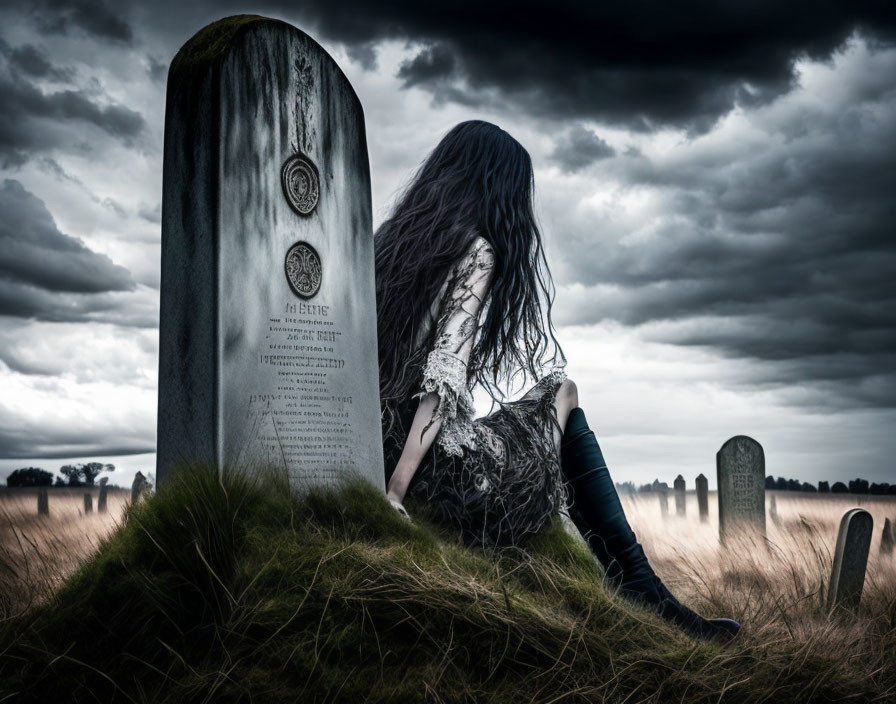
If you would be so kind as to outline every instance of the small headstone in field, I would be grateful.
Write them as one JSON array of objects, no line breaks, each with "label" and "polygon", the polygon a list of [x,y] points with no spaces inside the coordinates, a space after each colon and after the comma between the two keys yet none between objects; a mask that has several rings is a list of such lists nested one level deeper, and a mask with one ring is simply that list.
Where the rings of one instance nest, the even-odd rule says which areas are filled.
[{"label": "small headstone in field", "polygon": [[885,518],[882,533],[879,551],[881,555],[888,555],[892,554],[896,537],[893,532],[893,528],[889,518]]},{"label": "small headstone in field", "polygon": [[664,482],[659,484],[657,489],[662,517],[667,517],[669,512],[668,491],[668,485]]},{"label": "small headstone in field", "polygon": [[776,498],[775,494],[770,494],[769,509],[769,514],[771,519],[773,523],[778,524],[778,515],[777,511]]},{"label": "small headstone in field", "polygon": [[828,610],[842,609],[854,612],[858,609],[864,584],[867,562],[873,529],[873,518],[866,509],[855,508],[846,512],[841,521],[835,551],[831,578],[828,593]]},{"label": "small headstone in field", "polygon": [[676,514],[681,517],[686,516],[686,483],[682,475],[679,474],[673,482],[675,496]]},{"label": "small headstone in field", "polygon": [[107,512],[107,501],[108,485],[107,487],[108,478],[105,477],[100,480],[99,485],[100,486],[97,507],[97,513],[103,513]]},{"label": "small headstone in field", "polygon": [[370,178],[363,108],[348,79],[327,52],[305,33],[285,22],[242,14],[215,22],[194,35],[171,62],[167,87],[163,181],[157,483],[179,462],[250,469],[263,466],[282,468],[292,485],[331,484],[353,472],[384,488],[377,344]]},{"label": "small headstone in field", "polygon": [[45,488],[39,488],[37,495],[37,511],[38,515],[49,515],[48,498],[48,490]]},{"label": "small headstone in field", "polygon": [[707,522],[709,517],[708,500],[708,480],[702,473],[696,478],[695,483],[697,498],[700,520],[702,522]]},{"label": "small headstone in field", "polygon": [[765,465],[763,449],[758,442],[748,436],[735,436],[726,441],[717,454],[717,473],[720,539],[723,541],[737,533],[750,533],[757,534],[764,538],[766,532],[765,485]]},{"label": "small headstone in field", "polygon": [[136,474],[132,484],[131,499],[131,504],[134,505],[148,487],[147,481],[142,473],[139,470]]},{"label": "small headstone in field", "polygon": [[92,493],[85,493],[83,498],[84,508],[84,513],[88,514],[92,513],[93,506]]}]

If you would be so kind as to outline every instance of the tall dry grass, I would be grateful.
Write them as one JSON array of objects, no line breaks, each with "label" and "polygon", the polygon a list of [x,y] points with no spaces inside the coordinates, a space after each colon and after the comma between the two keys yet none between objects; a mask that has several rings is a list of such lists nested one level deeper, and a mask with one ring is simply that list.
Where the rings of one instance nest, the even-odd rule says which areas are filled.
[{"label": "tall dry grass", "polygon": [[[119,523],[130,496],[130,490],[109,487],[107,497],[107,513],[97,512],[99,487],[49,487],[48,491],[49,515],[37,515],[37,488],[0,488],[0,614],[8,615],[45,601],[65,577],[73,572],[81,562],[96,551],[102,539],[111,533]],[[86,492],[92,495],[93,512],[85,516],[83,496]]]}]

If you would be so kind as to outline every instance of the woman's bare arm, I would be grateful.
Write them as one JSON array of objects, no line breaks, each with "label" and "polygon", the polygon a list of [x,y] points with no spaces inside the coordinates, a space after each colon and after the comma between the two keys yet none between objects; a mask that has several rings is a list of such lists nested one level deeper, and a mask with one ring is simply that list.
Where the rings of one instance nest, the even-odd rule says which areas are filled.
[{"label": "woman's bare arm", "polygon": [[[433,419],[433,413],[438,400],[438,394],[430,392],[421,399],[414,417],[408,437],[394,471],[390,479],[387,494],[389,499],[402,502],[408,486],[417,470],[425,454],[429,449],[441,426],[441,419]],[[431,426],[423,432],[429,422]]]}]

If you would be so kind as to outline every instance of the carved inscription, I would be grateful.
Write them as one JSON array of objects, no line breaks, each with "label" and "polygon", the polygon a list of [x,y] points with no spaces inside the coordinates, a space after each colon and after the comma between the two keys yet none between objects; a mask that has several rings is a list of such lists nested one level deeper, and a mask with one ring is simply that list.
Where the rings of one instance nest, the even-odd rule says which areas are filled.
[{"label": "carved inscription", "polygon": [[[348,469],[358,470],[352,450],[356,422],[353,395],[332,391],[340,387],[332,375],[340,376],[346,362],[340,352],[344,339],[337,321],[332,319],[331,306],[300,302],[286,305],[283,314],[269,317],[264,347],[258,358],[259,365],[273,370],[276,375],[276,390],[268,394],[252,394],[249,399],[249,413],[259,429],[258,436],[270,458],[282,458],[288,467],[327,481],[334,480]],[[271,422],[258,423],[260,417]]]}]

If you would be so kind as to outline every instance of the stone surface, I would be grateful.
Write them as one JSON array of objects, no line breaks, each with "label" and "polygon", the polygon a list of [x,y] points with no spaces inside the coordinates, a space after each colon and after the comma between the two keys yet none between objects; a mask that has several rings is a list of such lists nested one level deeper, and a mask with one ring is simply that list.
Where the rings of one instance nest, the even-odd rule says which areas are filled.
[{"label": "stone surface", "polygon": [[267,465],[284,469],[292,485],[327,484],[353,471],[384,489],[380,416],[369,164],[362,107],[352,87],[332,58],[310,37],[289,24],[251,15],[224,19],[200,31],[177,54],[169,72],[165,128],[157,481],[160,486],[174,465],[193,462],[245,468]]},{"label": "stone surface", "polygon": [[676,514],[681,517],[686,516],[686,483],[682,475],[678,475],[673,484],[675,496]]},{"label": "stone surface", "polygon": [[701,522],[707,522],[709,517],[708,498],[708,480],[702,473],[695,479],[695,484],[697,497],[698,509]]},{"label": "stone surface", "polygon": [[720,536],[722,540],[738,532],[743,533],[750,532],[757,533],[764,538],[766,530],[765,489],[765,463],[763,449],[758,442],[748,436],[735,436],[725,442],[717,454],[717,471],[719,526]]},{"label": "stone surface", "polygon": [[859,605],[864,583],[868,557],[873,530],[873,519],[869,512],[860,508],[855,508],[846,512],[841,521],[836,545],[828,595],[828,611],[839,610],[856,611]]},{"label": "stone surface", "polygon": [[37,495],[37,511],[38,515],[49,515],[48,496],[48,490],[45,488],[39,488]]},{"label": "stone surface", "polygon": [[148,484],[142,472],[138,471],[136,474],[132,484],[131,497],[131,504],[135,504],[148,487]]},{"label": "stone surface", "polygon": [[662,517],[667,517],[669,509],[668,498],[668,492],[669,488],[666,483],[655,480],[653,484],[653,491],[656,492],[659,500],[660,508]]},{"label": "stone surface", "polygon": [[93,498],[91,493],[85,493],[83,497],[84,513],[88,514],[92,513],[93,509]]},{"label": "stone surface", "polygon": [[888,555],[892,554],[896,537],[894,534],[891,522],[889,518],[885,518],[881,538],[879,550],[880,554],[884,555]]},{"label": "stone surface", "polygon": [[107,500],[108,488],[107,484],[108,478],[102,478],[99,483],[100,489],[97,504],[97,513],[105,513],[107,510]]}]

